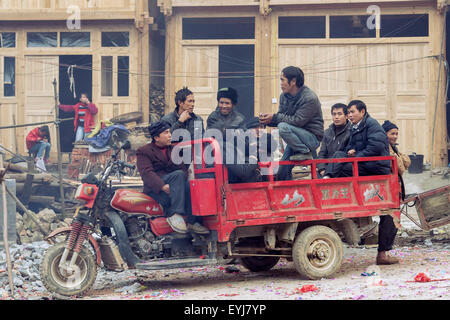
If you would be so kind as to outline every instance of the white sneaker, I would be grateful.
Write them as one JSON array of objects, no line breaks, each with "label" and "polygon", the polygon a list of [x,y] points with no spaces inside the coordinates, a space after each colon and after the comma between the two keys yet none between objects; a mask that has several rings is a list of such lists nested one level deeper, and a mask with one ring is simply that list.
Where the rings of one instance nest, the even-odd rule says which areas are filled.
[{"label": "white sneaker", "polygon": [[36,167],[39,171],[44,172],[46,172],[46,169],[45,164],[43,158],[36,158]]},{"label": "white sneaker", "polygon": [[172,227],[173,230],[179,233],[187,233],[187,226],[183,218],[180,214],[175,214],[168,218],[167,219],[168,224]]}]

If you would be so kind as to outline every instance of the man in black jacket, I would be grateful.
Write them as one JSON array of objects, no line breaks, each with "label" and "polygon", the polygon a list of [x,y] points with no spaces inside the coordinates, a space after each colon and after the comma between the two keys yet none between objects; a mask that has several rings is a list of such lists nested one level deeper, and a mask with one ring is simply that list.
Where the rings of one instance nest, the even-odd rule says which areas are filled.
[{"label": "man in black jacket", "polygon": [[[184,129],[187,131],[178,131],[173,137],[172,142],[177,142],[187,140],[201,139],[204,131],[202,117],[194,113],[194,107],[195,101],[193,92],[186,87],[184,87],[176,92],[175,99],[176,107],[174,111],[164,116],[161,120],[165,121],[171,125],[170,131],[173,134],[176,129]],[[182,136],[184,139],[177,139]],[[187,135],[189,132],[189,138]]]},{"label": "man in black jacket", "polygon": [[[350,140],[345,152],[339,151],[334,154],[333,158],[360,157],[389,156],[389,145],[387,136],[380,124],[368,114],[366,105],[361,100],[353,100],[348,104],[349,108],[349,118],[352,124],[351,135]],[[385,265],[394,264],[400,262],[397,258],[388,256],[386,252],[391,251],[397,231],[392,217],[388,215],[380,216],[378,243],[378,253],[376,259],[377,265]],[[390,161],[372,161],[358,163],[359,176],[376,175],[385,175],[391,173]],[[351,163],[331,163],[327,165],[324,178],[335,177],[352,176],[353,171]]]},{"label": "man in black jacket", "polygon": [[278,143],[271,134],[266,132],[264,125],[260,124],[258,117],[254,117],[247,120],[242,124],[243,129],[242,134],[238,135],[234,144],[228,143],[227,145],[226,152],[234,152],[233,163],[226,163],[228,170],[229,183],[262,182],[264,178],[259,167],[258,162],[265,162],[273,160],[273,152],[278,148]]},{"label": "man in black jacket", "polygon": [[[351,123],[348,119],[348,114],[347,105],[340,103],[335,103],[331,108],[331,112],[333,123],[325,130],[323,138],[318,156],[319,159],[325,159],[332,158],[336,151],[343,151],[347,145],[350,137]],[[327,164],[325,163],[321,163],[317,165],[319,174],[323,177]]]},{"label": "man in black jacket", "polygon": [[[279,134],[287,144],[283,156],[281,160],[304,160],[311,159],[316,155],[316,151],[323,137],[324,131],[324,124],[321,106],[320,102],[317,96],[311,89],[304,85],[304,75],[301,69],[297,67],[290,66],[283,69],[280,77],[282,93],[279,102],[279,111],[275,114],[261,114],[260,119],[261,123],[271,126],[276,126],[279,130]],[[280,166],[278,173],[278,180],[287,180],[291,178],[291,171],[293,166]]]}]

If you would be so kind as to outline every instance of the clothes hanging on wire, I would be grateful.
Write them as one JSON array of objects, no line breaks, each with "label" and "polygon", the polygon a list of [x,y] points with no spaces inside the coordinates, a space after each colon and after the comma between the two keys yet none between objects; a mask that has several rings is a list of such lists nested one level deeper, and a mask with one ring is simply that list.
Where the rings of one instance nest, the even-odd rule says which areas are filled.
[{"label": "clothes hanging on wire", "polygon": [[74,67],[76,67],[76,65],[71,65],[67,68],[67,72],[69,79],[69,90],[73,93],[73,97],[75,98],[77,97],[76,92],[76,86],[74,77],[73,72]]}]

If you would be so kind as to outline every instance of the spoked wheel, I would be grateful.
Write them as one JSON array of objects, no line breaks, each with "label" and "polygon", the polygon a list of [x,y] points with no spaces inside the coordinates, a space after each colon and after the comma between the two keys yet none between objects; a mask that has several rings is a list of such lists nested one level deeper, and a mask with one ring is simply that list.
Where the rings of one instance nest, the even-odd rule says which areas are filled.
[{"label": "spoked wheel", "polygon": [[[97,267],[94,256],[87,247],[83,247],[76,260],[73,268],[60,267],[60,261],[65,249],[65,242],[60,242],[49,248],[42,260],[40,271],[41,280],[48,291],[55,294],[65,296],[82,296],[88,293],[95,281],[97,274]],[[69,253],[67,259],[68,263],[72,257],[72,253]]]},{"label": "spoked wheel", "polygon": [[274,257],[268,256],[270,257],[258,256],[252,256],[248,257],[244,257],[240,259],[242,265],[249,270],[253,272],[256,272],[267,271],[274,267],[278,262],[280,258],[281,257]]},{"label": "spoked wheel", "polygon": [[343,246],[339,235],[333,230],[324,226],[312,226],[302,231],[297,237],[294,244],[292,253],[295,269],[303,276],[311,280],[329,277],[339,270],[342,263],[343,255]]}]

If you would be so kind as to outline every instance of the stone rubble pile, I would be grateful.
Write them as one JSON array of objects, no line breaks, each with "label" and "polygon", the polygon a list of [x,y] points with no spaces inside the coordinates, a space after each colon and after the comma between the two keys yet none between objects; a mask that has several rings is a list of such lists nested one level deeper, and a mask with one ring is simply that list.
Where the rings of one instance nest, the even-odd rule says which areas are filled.
[{"label": "stone rubble pile", "polygon": [[[43,255],[50,245],[44,241],[37,242],[20,245],[14,244],[9,247],[13,268],[14,290],[16,294],[24,294],[43,293],[47,291],[40,280],[39,269]],[[0,250],[0,298],[10,294],[8,273],[6,263],[6,255],[4,250]]]},{"label": "stone rubble pile", "polygon": [[[43,241],[45,236],[33,220],[29,216],[25,214],[23,216],[17,212],[16,217],[16,230],[19,244],[24,244],[39,241]],[[52,209],[47,209],[47,208],[36,214],[36,215],[44,229],[50,232],[62,227],[68,227],[70,224],[72,219],[68,218],[61,220]]]}]

